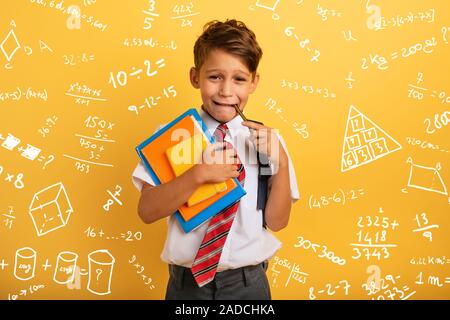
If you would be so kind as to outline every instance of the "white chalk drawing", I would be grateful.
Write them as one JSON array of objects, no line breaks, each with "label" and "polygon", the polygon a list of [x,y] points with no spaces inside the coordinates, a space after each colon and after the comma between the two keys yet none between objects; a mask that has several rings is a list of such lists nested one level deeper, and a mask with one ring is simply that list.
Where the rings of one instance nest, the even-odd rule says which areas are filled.
[{"label": "white chalk drawing", "polygon": [[401,149],[401,145],[377,125],[352,105],[351,105],[349,110],[343,146],[341,166],[341,171],[344,172],[369,163],[391,153]]},{"label": "white chalk drawing", "polygon": [[277,0],[273,1],[269,0],[269,2],[273,3],[271,5],[265,4],[260,3],[262,2],[261,0],[257,0],[255,6],[258,7],[262,8],[267,9],[273,12],[275,11],[277,6],[280,1],[281,0]]},{"label": "white chalk drawing", "polygon": [[356,43],[357,39],[353,37],[352,32],[353,31],[349,30],[347,31],[342,31],[343,35],[344,35],[344,39],[347,41],[355,41]]},{"label": "white chalk drawing", "polygon": [[4,141],[1,146],[6,149],[11,151],[19,144],[21,140],[13,135],[9,133],[8,134],[8,135]]},{"label": "white chalk drawing", "polygon": [[88,256],[89,264],[89,276],[87,288],[91,293],[98,295],[106,295],[111,293],[111,284],[113,269],[115,263],[115,259],[108,250],[104,249],[91,252]]},{"label": "white chalk drawing", "polygon": [[32,279],[35,275],[36,259],[37,254],[35,250],[29,247],[24,247],[16,251],[15,258],[14,274],[15,278],[19,280],[24,281]]},{"label": "white chalk drawing", "polygon": [[28,143],[26,149],[21,148],[23,149],[21,156],[30,160],[35,160],[40,153],[41,151],[42,150],[29,144]]},{"label": "white chalk drawing", "polygon": [[432,242],[432,237],[433,235],[431,230],[435,228],[438,229],[440,225],[434,224],[429,225],[429,221],[425,212],[422,212],[419,217],[419,213],[418,215],[417,213],[414,220],[418,223],[417,224],[418,227],[412,230],[412,232],[422,232],[422,235],[426,238],[431,242]]},{"label": "white chalk drawing", "polygon": [[[11,206],[9,206],[9,211],[10,212],[6,213],[1,214],[6,218],[2,221],[4,222],[4,226],[10,229],[12,228],[13,223],[16,218],[16,217],[14,214],[14,208]],[[1,263],[0,266],[1,268]]]},{"label": "white chalk drawing", "polygon": [[65,284],[72,283],[74,279],[76,267],[78,256],[78,254],[68,251],[63,251],[58,254],[56,264],[53,280],[57,283],[61,284]]},{"label": "white chalk drawing", "polygon": [[427,191],[435,192],[444,195],[448,195],[447,189],[445,184],[439,172],[441,169],[441,164],[438,162],[435,167],[430,167],[414,164],[412,158],[410,157],[406,160],[411,166],[408,180],[407,187],[415,188]]},{"label": "white chalk drawing", "polygon": [[64,186],[61,181],[38,192],[34,195],[29,207],[29,213],[32,219],[38,236],[41,236],[65,226],[66,226],[73,210],[68,197]]},{"label": "white chalk drawing", "polygon": [[[5,38],[0,45],[1,50],[8,62],[10,62],[15,54],[17,50],[18,50],[22,47],[21,46],[17,38],[13,29],[11,29]],[[5,47],[10,48],[9,50],[5,49]],[[10,47],[13,46],[13,48]]]},{"label": "white chalk drawing", "polygon": [[[273,12],[272,17],[273,20],[278,20],[281,18],[280,17],[275,11],[280,1],[281,0],[257,0],[255,5],[253,6],[252,4],[249,8],[251,9],[249,10],[255,10],[255,6],[261,8],[266,9]],[[270,4],[268,3],[266,2],[270,2]],[[266,3],[261,3],[264,2]]]},{"label": "white chalk drawing", "polygon": [[[41,152],[42,151],[41,149],[29,144],[28,143],[26,148],[20,146],[16,149],[21,153],[21,156],[32,161],[36,159]],[[9,132],[7,137],[6,137],[1,145],[4,148],[10,151],[12,151],[20,144],[21,140],[10,133]]]}]

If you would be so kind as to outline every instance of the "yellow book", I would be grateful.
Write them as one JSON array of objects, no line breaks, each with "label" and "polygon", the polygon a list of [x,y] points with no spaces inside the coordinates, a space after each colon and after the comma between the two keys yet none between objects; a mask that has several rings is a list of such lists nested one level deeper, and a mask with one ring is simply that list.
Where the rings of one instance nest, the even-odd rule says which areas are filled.
[{"label": "yellow book", "polygon": [[[172,169],[175,175],[178,176],[182,174],[193,166],[201,161],[203,152],[208,145],[205,137],[201,134],[196,134],[171,147],[166,150],[166,155],[170,163]],[[214,184],[213,183],[205,184],[196,189],[187,201],[187,206],[190,207],[213,196],[218,193],[227,190],[227,186],[225,182]]]}]

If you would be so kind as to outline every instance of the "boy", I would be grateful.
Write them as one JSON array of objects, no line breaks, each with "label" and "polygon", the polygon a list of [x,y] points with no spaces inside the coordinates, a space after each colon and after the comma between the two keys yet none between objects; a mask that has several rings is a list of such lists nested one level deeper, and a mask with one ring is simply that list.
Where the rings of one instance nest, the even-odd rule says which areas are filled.
[{"label": "boy", "polygon": [[[165,299],[241,299],[270,300],[271,295],[266,273],[268,261],[282,245],[263,225],[263,219],[270,230],[278,231],[287,226],[292,203],[299,198],[294,170],[282,140],[267,127],[253,122],[243,121],[234,108],[235,103],[243,111],[249,95],[255,91],[259,80],[257,68],[262,52],[252,31],[243,23],[232,19],[225,22],[213,21],[205,25],[203,33],[197,40],[194,47],[195,66],[190,69],[190,80],[194,88],[199,89],[203,103],[200,112],[201,117],[208,129],[214,132],[218,142],[212,146],[224,150],[206,150],[216,161],[204,161],[194,166],[183,174],[167,183],[156,186],[141,162],[133,173],[133,182],[141,193],[138,208],[139,217],[146,223],[151,223],[168,216],[168,233],[161,257],[169,266],[169,279]],[[212,217],[196,229],[188,233],[184,233],[173,214],[201,184],[223,182],[230,178],[237,178],[247,193],[238,202]],[[269,179],[268,197],[263,218],[262,210],[257,210],[258,164],[247,162],[247,153],[255,159],[256,150],[265,154],[277,170]],[[236,139],[244,140],[254,147],[246,149],[244,144],[236,144]]]}]

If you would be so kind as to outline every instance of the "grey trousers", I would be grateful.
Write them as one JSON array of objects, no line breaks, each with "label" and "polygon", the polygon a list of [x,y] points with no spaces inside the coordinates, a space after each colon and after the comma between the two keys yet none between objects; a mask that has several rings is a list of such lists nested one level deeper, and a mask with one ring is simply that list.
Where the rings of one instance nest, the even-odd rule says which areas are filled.
[{"label": "grey trousers", "polygon": [[271,300],[271,294],[266,272],[269,263],[266,261],[261,264],[223,271],[216,273],[214,280],[200,288],[197,284],[192,274],[191,269],[175,265],[169,265],[169,279],[165,299],[168,300]]}]

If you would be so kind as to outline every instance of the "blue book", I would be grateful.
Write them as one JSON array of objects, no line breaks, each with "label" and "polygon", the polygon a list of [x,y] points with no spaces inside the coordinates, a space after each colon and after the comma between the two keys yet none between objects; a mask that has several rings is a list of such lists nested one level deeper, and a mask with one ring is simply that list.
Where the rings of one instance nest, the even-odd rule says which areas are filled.
[{"label": "blue book", "polygon": [[[173,135],[174,130],[185,130],[180,132],[189,133],[183,136],[183,141],[190,138],[195,134],[202,133],[209,143],[214,143],[214,137],[210,134],[196,109],[191,108],[155,133],[135,148],[151,177],[157,185],[168,182],[176,177],[173,171],[169,160],[166,154],[166,150],[180,143],[180,135]],[[237,201],[246,193],[237,178],[226,180],[227,189],[209,198],[189,207],[185,204],[176,211],[175,215],[182,229],[187,233],[193,230],[202,224],[211,217]]]}]

